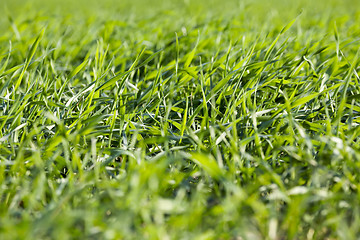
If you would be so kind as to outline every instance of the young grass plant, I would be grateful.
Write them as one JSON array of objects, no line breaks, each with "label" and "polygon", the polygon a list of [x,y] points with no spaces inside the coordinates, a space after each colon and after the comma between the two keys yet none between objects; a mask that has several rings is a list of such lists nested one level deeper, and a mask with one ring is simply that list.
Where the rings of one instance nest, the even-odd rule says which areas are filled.
[{"label": "young grass plant", "polygon": [[315,3],[305,0],[291,3],[278,0],[236,1],[166,1],[156,0],[151,6],[145,1],[76,1],[73,5],[40,0],[29,3],[24,0],[5,1],[6,9],[0,18],[2,34],[0,38],[0,239],[284,239],[355,239],[359,234],[359,177],[360,163],[359,140],[359,25],[360,13],[353,7],[356,1],[319,1]]}]

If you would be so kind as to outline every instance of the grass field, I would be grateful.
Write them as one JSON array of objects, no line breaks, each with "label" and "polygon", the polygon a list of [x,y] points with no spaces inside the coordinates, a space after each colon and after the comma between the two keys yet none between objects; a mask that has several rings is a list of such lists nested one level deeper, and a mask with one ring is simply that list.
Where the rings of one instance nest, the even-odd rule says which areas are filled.
[{"label": "grass field", "polygon": [[359,83],[360,7],[356,0],[332,1],[229,0],[169,1],[88,1],[2,0],[0,7],[0,239],[310,239],[357,239],[360,235],[360,87]]}]

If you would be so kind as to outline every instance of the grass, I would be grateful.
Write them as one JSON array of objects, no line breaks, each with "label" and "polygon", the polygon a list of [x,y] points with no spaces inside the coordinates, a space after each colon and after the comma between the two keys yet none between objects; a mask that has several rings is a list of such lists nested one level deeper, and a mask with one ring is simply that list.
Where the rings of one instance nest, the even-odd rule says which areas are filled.
[{"label": "grass", "polygon": [[0,20],[0,186],[0,239],[355,239],[359,236],[360,210],[359,82],[360,13],[356,8],[356,1],[319,1],[315,3],[305,0],[295,2],[275,1],[171,1],[140,1],[69,2],[5,0]]}]

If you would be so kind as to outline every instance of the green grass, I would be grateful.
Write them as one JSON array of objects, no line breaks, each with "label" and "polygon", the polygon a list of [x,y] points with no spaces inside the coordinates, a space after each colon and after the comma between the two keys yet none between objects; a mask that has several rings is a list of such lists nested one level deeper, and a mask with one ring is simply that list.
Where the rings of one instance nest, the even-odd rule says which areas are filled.
[{"label": "green grass", "polygon": [[159,1],[89,1],[64,2],[7,0],[2,5],[0,21],[0,239],[356,239],[360,233],[360,138],[360,87],[359,82],[360,12],[356,7],[357,1],[266,1]]}]

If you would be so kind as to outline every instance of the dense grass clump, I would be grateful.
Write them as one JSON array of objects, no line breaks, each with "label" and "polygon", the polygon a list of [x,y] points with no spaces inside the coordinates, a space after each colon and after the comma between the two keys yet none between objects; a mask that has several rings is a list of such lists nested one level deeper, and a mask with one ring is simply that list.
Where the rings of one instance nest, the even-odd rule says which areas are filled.
[{"label": "dense grass clump", "polygon": [[262,1],[151,1],[82,1],[57,3],[43,0],[5,0],[0,20],[0,184],[0,239],[356,239],[360,233],[360,164],[359,137],[360,89],[359,80],[360,14],[355,1]]}]

